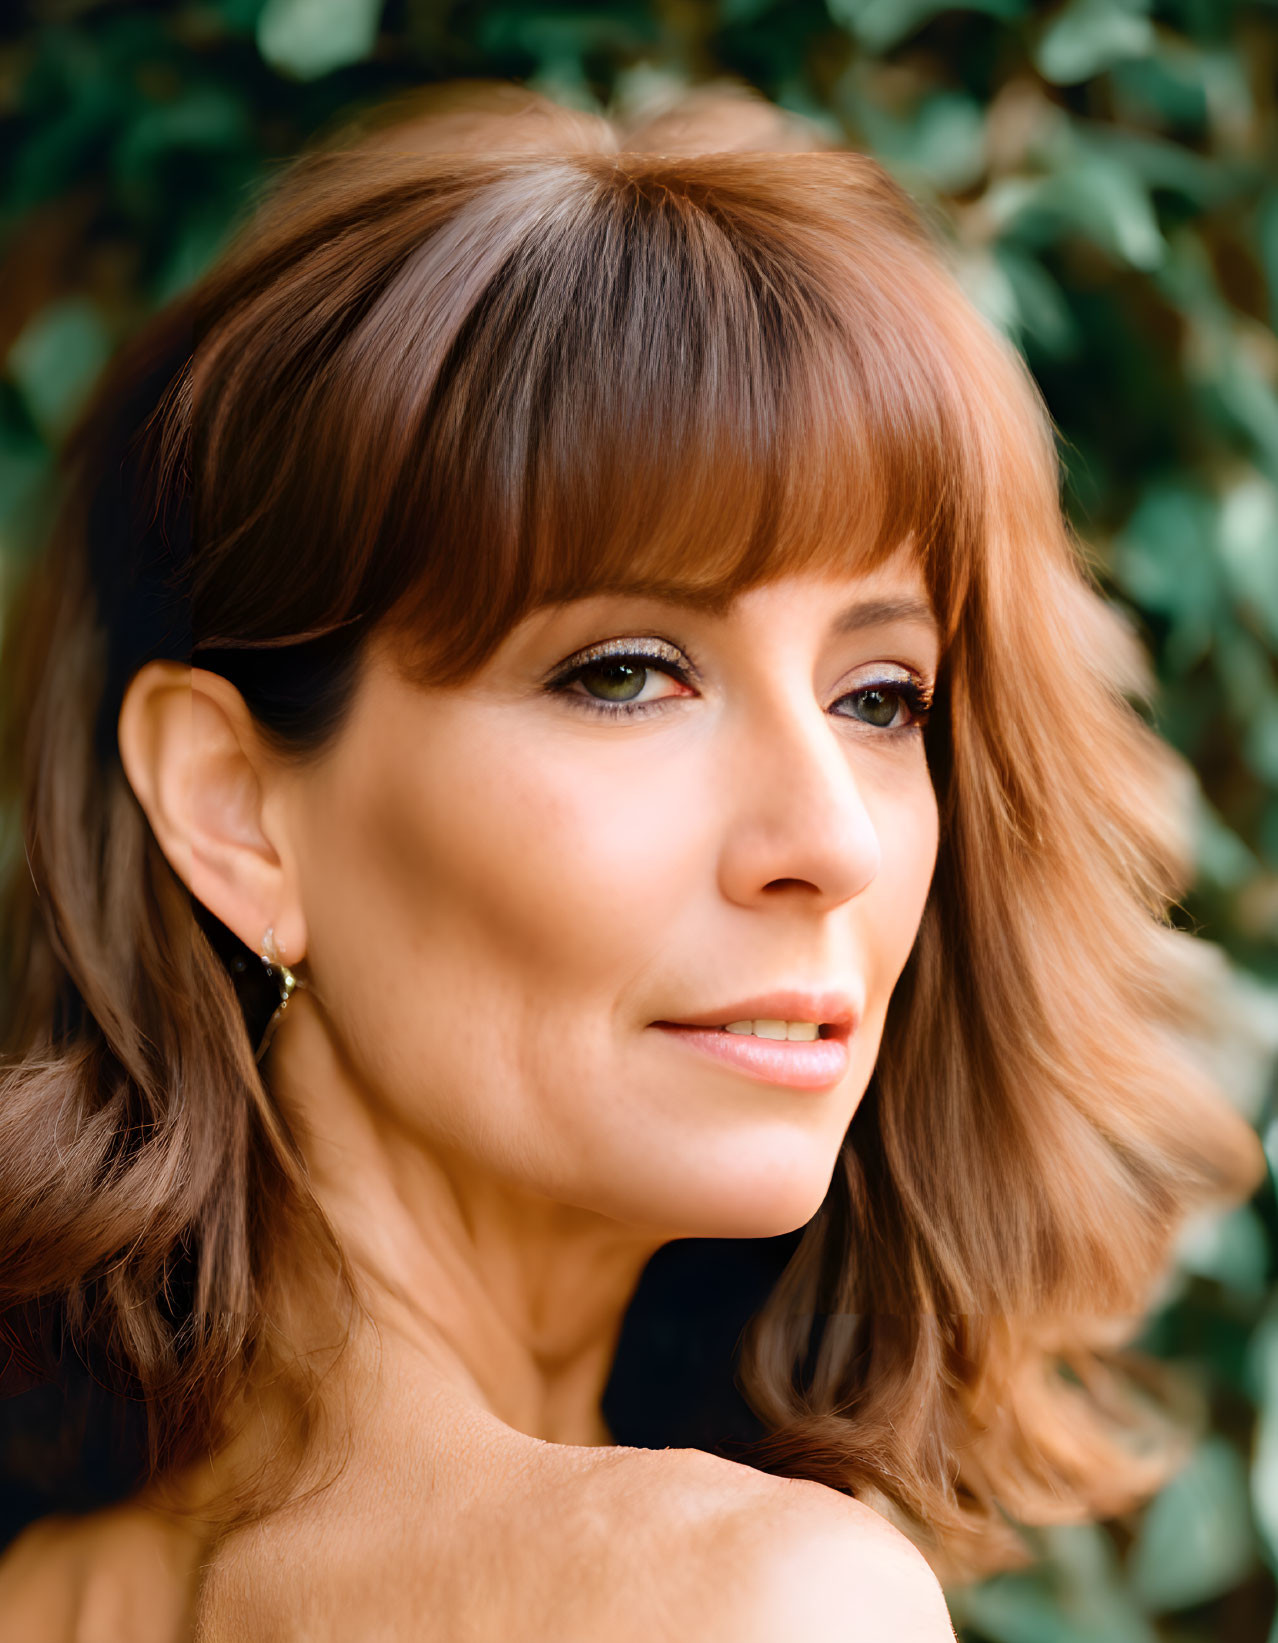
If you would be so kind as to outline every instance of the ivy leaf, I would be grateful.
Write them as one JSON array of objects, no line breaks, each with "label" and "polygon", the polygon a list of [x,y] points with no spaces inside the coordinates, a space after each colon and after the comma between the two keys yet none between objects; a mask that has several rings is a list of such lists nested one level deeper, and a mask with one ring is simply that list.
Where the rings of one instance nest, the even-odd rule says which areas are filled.
[{"label": "ivy leaf", "polygon": [[[1222,819],[1217,812],[1200,793],[1193,817],[1195,860],[1200,879],[1205,885],[1227,892],[1236,891],[1248,883],[1257,873],[1257,859],[1241,839]],[[1278,1526],[1278,1476],[1275,1480],[1275,1522]],[[1278,1377],[1273,1391],[1278,1399]]]},{"label": "ivy leaf", "polygon": [[1255,706],[1243,737],[1243,755],[1259,779],[1278,789],[1278,692],[1270,690]]},{"label": "ivy leaf", "polygon": [[1065,357],[1073,351],[1078,341],[1078,330],[1061,288],[1038,259],[1007,244],[998,244],[994,250],[994,255],[1006,278],[1014,301],[1018,330],[1034,339],[1044,351],[1055,357]]},{"label": "ivy leaf", "polygon": [[1154,29],[1141,4],[1128,0],[1073,0],[1041,35],[1034,58],[1045,79],[1057,84],[1076,84],[1125,59],[1144,57],[1154,47]]},{"label": "ivy leaf", "polygon": [[1171,624],[1166,659],[1174,674],[1185,674],[1209,651],[1223,605],[1220,572],[1216,558],[1217,511],[1214,499],[1204,491],[1175,480],[1159,480],[1150,484],[1113,545],[1112,566],[1119,585],[1142,609],[1164,615]]},{"label": "ivy leaf", "polygon": [[952,192],[966,188],[980,176],[984,166],[984,122],[979,104],[965,94],[942,92],[925,99],[906,119],[895,118],[866,98],[858,109],[859,121],[880,160],[906,174],[905,182],[920,178],[936,189]]},{"label": "ivy leaf", "polygon": [[1090,1524],[1052,1529],[1045,1534],[1047,1555],[1036,1572],[998,1576],[970,1590],[955,1593],[954,1616],[991,1643],[1155,1643],[1154,1631],[1138,1610],[1123,1581],[1113,1550],[1101,1531]]},{"label": "ivy leaf", "polygon": [[256,37],[262,58],[276,69],[298,80],[313,80],[368,57],[377,40],[383,0],[267,0],[257,20]]},{"label": "ivy leaf", "polygon": [[992,186],[986,196],[986,206],[996,227],[1032,241],[1049,243],[1067,232],[1080,233],[1122,261],[1138,269],[1153,270],[1163,261],[1166,248],[1147,190],[1135,170],[1112,157],[1075,150],[1058,170],[1042,178],[1008,177]]},{"label": "ivy leaf", "polygon": [[1250,1205],[1243,1205],[1228,1214],[1206,1213],[1194,1217],[1185,1223],[1177,1240],[1176,1253],[1177,1264],[1185,1272],[1214,1280],[1241,1294],[1263,1296],[1268,1266],[1268,1246],[1264,1225]]},{"label": "ivy leaf", "polygon": [[861,45],[873,52],[887,52],[936,16],[951,11],[977,12],[1006,21],[1019,17],[1025,10],[1025,0],[967,0],[967,4],[955,4],[953,0],[827,0],[827,8],[832,19],[848,30]]},{"label": "ivy leaf", "polygon": [[1249,1511],[1247,1472],[1241,1458],[1225,1439],[1213,1436],[1200,1445],[1185,1468],[1159,1494],[1146,1512],[1129,1563],[1134,1592],[1144,1605],[1154,1612],[1181,1609],[1216,1598],[1242,1580],[1256,1561],[1257,1547]]},{"label": "ivy leaf", "polygon": [[1239,347],[1226,349],[1223,364],[1204,381],[1204,387],[1225,417],[1253,443],[1259,456],[1278,478],[1278,396],[1254,361]]},{"label": "ivy leaf", "polygon": [[1258,1327],[1252,1341],[1250,1367],[1260,1413],[1251,1474],[1251,1494],[1255,1518],[1263,1538],[1271,1566],[1278,1566],[1278,1312],[1273,1305]]},{"label": "ivy leaf", "polygon": [[112,340],[98,308],[85,298],[73,298],[45,308],[25,327],[12,346],[8,358],[9,375],[22,394],[35,425],[52,444],[64,432],[111,352]]},{"label": "ivy leaf", "polygon": [[1271,325],[1278,330],[1278,186],[1273,186],[1263,197],[1257,209],[1257,236],[1268,287]]},{"label": "ivy leaf", "polygon": [[1257,474],[1235,483],[1223,497],[1218,526],[1218,543],[1221,560],[1234,596],[1240,607],[1253,617],[1274,649],[1278,653],[1278,487]]}]

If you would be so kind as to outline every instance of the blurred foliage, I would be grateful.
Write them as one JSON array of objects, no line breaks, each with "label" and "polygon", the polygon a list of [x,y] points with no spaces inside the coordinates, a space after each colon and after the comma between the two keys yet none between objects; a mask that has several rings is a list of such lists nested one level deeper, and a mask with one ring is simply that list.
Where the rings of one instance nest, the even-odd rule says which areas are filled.
[{"label": "blurred foliage", "polygon": [[[134,325],[210,263],[260,177],[340,113],[423,81],[478,75],[520,79],[587,107],[625,106],[684,83],[734,76],[882,159],[934,214],[971,296],[1025,351],[1059,428],[1068,504],[1108,593],[1148,641],[1162,682],[1156,722],[1196,769],[1200,882],[1179,916],[1228,955],[1220,1070],[1278,1161],[1274,1060],[1278,1039],[1278,218],[1278,7],[1274,0],[971,0],[622,0],[550,7],[499,0],[45,0],[0,20],[0,118],[10,165],[0,185],[5,274],[0,301],[0,578],[39,544],[48,457],[105,358]],[[1145,1341],[1199,1387],[1209,1419],[1188,1468],[1132,1520],[1044,1532],[1036,1567],[952,1595],[956,1617],[969,1643],[1277,1642],[1274,1570],[1278,1568],[1278,1222],[1272,1179],[1249,1207],[1193,1225]]]}]

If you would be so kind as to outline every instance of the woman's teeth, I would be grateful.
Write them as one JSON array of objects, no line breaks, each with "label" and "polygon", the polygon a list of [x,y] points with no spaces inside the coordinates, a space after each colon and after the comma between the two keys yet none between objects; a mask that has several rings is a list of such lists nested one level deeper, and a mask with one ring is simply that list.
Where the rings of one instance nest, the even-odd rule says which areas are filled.
[{"label": "woman's teeth", "polygon": [[764,1019],[739,1021],[727,1024],[724,1030],[731,1033],[751,1035],[766,1039],[797,1041],[808,1041],[817,1039],[819,1035],[819,1024],[808,1022],[792,1022]]}]

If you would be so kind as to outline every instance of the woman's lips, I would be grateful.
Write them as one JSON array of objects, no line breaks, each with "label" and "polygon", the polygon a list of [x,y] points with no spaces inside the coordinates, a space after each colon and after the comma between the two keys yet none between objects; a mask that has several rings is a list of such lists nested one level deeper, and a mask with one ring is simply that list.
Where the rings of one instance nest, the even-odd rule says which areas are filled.
[{"label": "woman's lips", "polygon": [[719,1029],[689,1026],[657,1021],[651,1025],[693,1051],[709,1055],[758,1081],[805,1089],[821,1089],[833,1085],[846,1075],[850,1060],[847,1030],[838,1030],[828,1037],[804,1041],[766,1039]]}]

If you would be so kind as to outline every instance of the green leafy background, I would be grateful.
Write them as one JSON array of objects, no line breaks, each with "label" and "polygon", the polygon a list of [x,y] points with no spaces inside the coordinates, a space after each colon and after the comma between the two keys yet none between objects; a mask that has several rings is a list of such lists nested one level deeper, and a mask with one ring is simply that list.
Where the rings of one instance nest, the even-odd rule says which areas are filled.
[{"label": "green leafy background", "polygon": [[[590,108],[727,75],[747,82],[884,161],[937,216],[970,295],[1025,351],[1059,427],[1068,506],[1100,563],[1108,594],[1135,619],[1159,666],[1158,725],[1197,770],[1199,884],[1178,915],[1223,954],[1222,1061],[1228,1085],[1278,1161],[1278,348],[1278,5],[1257,0],[975,0],[654,0],[562,6],[443,0],[48,0],[0,20],[0,117],[9,164],[0,180],[5,272],[0,301],[0,588],[41,541],[49,454],[117,341],[214,258],[258,178],[338,114],[401,88],[464,74],[518,79]],[[1248,1207],[1191,1227],[1145,1340],[1199,1386],[1209,1418],[1189,1465],[1145,1511],[1116,1523],[1044,1532],[1037,1566],[952,1595],[953,1613],[969,1643],[1149,1643],[1150,1639],[1277,1643],[1274,1570],[1278,1568],[1278,1224],[1272,1178]]]}]

